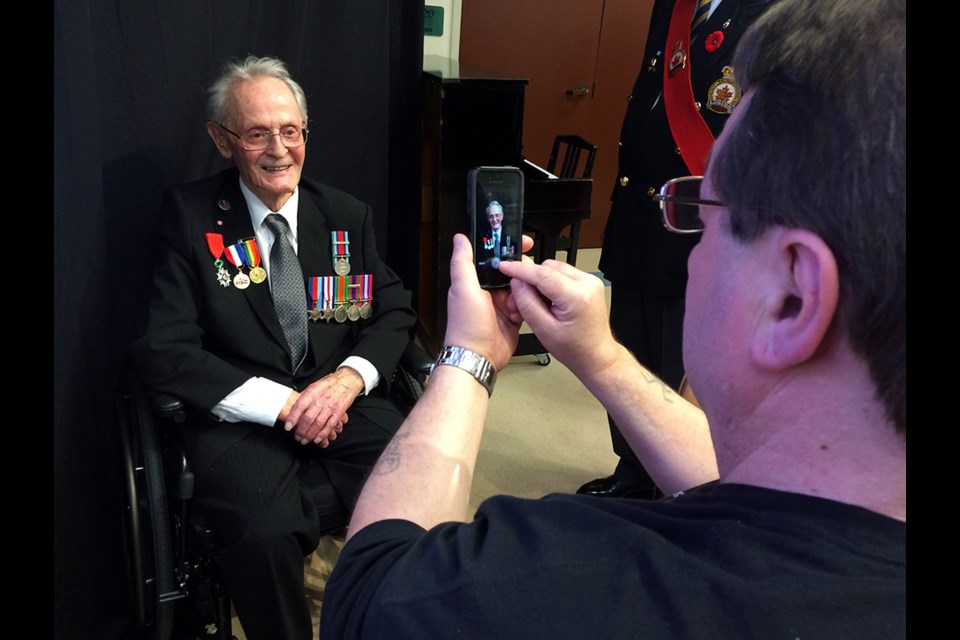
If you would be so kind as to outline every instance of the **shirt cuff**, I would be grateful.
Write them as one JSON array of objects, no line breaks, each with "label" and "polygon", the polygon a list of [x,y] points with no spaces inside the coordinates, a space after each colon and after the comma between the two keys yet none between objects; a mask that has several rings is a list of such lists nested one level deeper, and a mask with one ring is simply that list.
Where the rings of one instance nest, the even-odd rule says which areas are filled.
[{"label": "shirt cuff", "polygon": [[229,394],[212,408],[211,413],[228,422],[239,422],[244,421],[271,427],[275,425],[278,417],[293,390],[291,388],[262,377],[255,377],[248,380]]},{"label": "shirt cuff", "polygon": [[374,365],[364,358],[357,356],[348,356],[338,368],[343,367],[349,367],[357,371],[363,379],[365,386],[364,395],[368,395],[378,384],[380,379],[379,373]]}]

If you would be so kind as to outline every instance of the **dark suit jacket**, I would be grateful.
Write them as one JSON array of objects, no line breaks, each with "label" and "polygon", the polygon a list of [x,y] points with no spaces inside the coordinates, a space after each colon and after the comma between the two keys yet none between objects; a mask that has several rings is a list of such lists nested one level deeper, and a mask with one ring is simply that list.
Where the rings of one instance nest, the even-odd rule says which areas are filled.
[{"label": "dark suit jacket", "polygon": [[[244,290],[219,285],[213,259],[204,236],[210,232],[221,233],[226,245],[255,235],[236,169],[229,169],[209,178],[171,189],[165,196],[156,245],[146,248],[157,260],[150,296],[146,330],[134,346],[134,355],[148,387],[178,396],[193,405],[208,410],[252,376],[261,376],[300,389],[334,370],[349,354],[364,357],[379,370],[382,388],[386,386],[410,337],[415,318],[409,294],[393,271],[377,255],[370,208],[348,194],[305,178],[301,180],[298,219],[298,255],[305,277],[334,275],[330,231],[341,230],[349,232],[351,274],[373,274],[373,314],[370,319],[339,324],[335,321],[309,322],[309,353],[296,374],[292,374],[287,344],[277,317],[267,282],[252,284]],[[226,263],[233,275],[237,269]]]},{"label": "dark suit jacket", "polygon": [[[486,286],[501,285],[507,280],[496,271],[491,264],[493,257],[519,259],[516,240],[507,234],[501,226],[501,235],[500,256],[495,255],[494,248],[486,249],[483,243],[483,238],[492,238],[493,231],[488,225],[485,232],[477,238],[475,250],[475,258],[478,268],[478,277],[481,283]],[[515,249],[512,254],[508,253],[511,246]]]},{"label": "dark suit jacket", "polygon": [[[653,295],[680,296],[684,294],[687,278],[686,260],[700,236],[674,234],[663,228],[659,205],[650,198],[669,179],[690,174],[676,148],[665,113],[662,96],[664,65],[670,54],[666,41],[675,0],[657,0],[653,10],[642,66],[630,98],[622,127],[619,154],[618,182],[614,185],[611,210],[604,234],[600,269],[613,284],[624,283]],[[691,82],[695,99],[701,106],[700,111],[713,134],[717,136],[729,117],[706,109],[709,87],[723,76],[723,67],[731,64],[736,43],[749,25],[771,4],[772,0],[723,0],[701,29],[699,36],[690,49],[688,62],[691,66]],[[704,45],[705,36],[716,31],[724,33],[722,43],[714,52],[707,52]],[[625,176],[629,181],[628,186],[621,186],[619,180]]]}]

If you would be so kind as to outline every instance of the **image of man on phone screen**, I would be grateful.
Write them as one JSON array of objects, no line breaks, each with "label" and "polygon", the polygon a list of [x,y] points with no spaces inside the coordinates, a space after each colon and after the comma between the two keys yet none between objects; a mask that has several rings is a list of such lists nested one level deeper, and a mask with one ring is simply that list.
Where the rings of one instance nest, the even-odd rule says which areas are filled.
[{"label": "image of man on phone screen", "polygon": [[504,212],[503,207],[497,200],[492,200],[487,206],[485,210],[486,217],[489,224],[489,230],[481,236],[475,248],[478,266],[481,276],[481,281],[490,281],[494,279],[501,260],[510,260],[515,259],[516,253],[515,239],[503,227]]}]

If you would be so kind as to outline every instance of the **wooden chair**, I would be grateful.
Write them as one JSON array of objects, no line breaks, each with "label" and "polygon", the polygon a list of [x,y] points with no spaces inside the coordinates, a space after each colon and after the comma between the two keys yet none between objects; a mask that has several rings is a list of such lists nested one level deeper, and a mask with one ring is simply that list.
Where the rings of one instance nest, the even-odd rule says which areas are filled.
[{"label": "wooden chair", "polygon": [[[590,178],[598,147],[578,135],[556,135],[546,169],[560,178]],[[567,251],[567,263],[575,266],[579,244],[581,222],[577,221],[570,225],[570,235],[561,235],[558,241],[558,249]],[[560,160],[559,170],[557,167]]]}]

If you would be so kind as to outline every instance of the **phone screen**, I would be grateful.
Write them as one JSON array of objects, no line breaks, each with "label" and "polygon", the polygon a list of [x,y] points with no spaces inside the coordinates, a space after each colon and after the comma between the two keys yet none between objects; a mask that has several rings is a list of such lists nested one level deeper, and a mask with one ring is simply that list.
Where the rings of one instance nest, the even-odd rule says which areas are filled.
[{"label": "phone screen", "polygon": [[524,179],[521,170],[515,167],[477,167],[468,173],[468,211],[471,218],[472,240],[479,281],[483,288],[499,288],[508,286],[510,280],[499,271],[500,262],[521,259],[521,245],[523,206],[523,191]]}]

